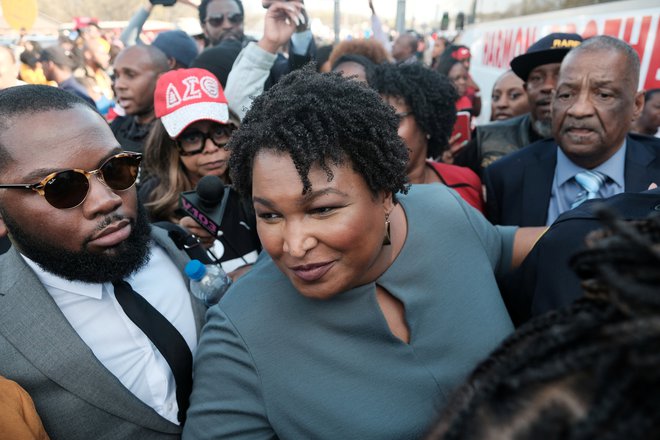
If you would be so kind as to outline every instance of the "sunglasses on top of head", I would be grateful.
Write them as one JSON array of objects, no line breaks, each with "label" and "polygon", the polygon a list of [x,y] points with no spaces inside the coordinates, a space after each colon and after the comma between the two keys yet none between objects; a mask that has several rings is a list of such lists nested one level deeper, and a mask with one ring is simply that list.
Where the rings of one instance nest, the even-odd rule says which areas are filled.
[{"label": "sunglasses on top of head", "polygon": [[84,202],[89,192],[91,175],[95,175],[105,186],[114,191],[125,191],[134,185],[137,179],[139,167],[142,157],[140,153],[123,152],[110,157],[96,170],[88,171],[77,169],[72,169],[51,173],[39,182],[31,184],[0,184],[0,189],[28,189],[36,192],[45,198],[50,205],[58,209],[68,209],[77,207]]},{"label": "sunglasses on top of head", "polygon": [[226,14],[226,15],[222,13],[217,15],[210,16],[206,18],[205,22],[213,27],[218,27],[222,25],[225,18],[232,24],[239,24],[243,22],[243,15],[239,12],[230,14]]}]

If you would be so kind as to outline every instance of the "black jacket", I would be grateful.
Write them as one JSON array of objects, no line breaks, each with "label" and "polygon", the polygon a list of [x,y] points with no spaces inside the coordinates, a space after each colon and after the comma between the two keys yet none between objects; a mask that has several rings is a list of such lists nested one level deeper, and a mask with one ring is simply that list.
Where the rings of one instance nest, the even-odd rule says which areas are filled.
[{"label": "black jacket", "polygon": [[[483,179],[487,191],[486,208],[487,217],[493,224],[527,226],[543,226],[546,222],[556,164],[557,144],[552,138],[534,143],[497,161],[484,170]],[[651,183],[660,181],[660,139],[637,135],[628,135],[624,175],[626,192],[641,192],[647,190]]]},{"label": "black jacket", "polygon": [[575,253],[584,248],[584,239],[590,231],[603,227],[593,212],[600,206],[605,205],[624,219],[629,220],[643,219],[653,213],[660,213],[660,188],[639,193],[624,193],[605,199],[596,199],[588,201],[575,209],[566,212],[560,216],[538,242],[518,270],[508,278],[501,281],[500,286],[504,300],[514,323],[518,325],[534,316],[566,306],[583,295],[579,279],[569,266],[570,259]]}]

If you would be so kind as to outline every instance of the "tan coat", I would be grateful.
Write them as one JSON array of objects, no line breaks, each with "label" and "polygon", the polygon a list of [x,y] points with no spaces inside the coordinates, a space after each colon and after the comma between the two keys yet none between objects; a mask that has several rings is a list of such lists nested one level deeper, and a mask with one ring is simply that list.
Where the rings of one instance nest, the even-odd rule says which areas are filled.
[{"label": "tan coat", "polygon": [[27,392],[19,385],[15,382],[0,376],[0,438],[4,439],[23,440],[48,440],[49,438],[36,411],[33,401]]}]

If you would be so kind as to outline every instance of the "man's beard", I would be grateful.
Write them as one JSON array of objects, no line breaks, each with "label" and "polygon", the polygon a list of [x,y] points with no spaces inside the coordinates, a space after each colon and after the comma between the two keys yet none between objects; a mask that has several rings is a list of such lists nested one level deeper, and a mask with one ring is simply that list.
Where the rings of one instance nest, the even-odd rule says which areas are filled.
[{"label": "man's beard", "polygon": [[533,122],[533,127],[536,132],[543,138],[547,138],[552,137],[552,121],[547,121],[537,120]]},{"label": "man's beard", "polygon": [[[93,253],[84,249],[85,243],[82,251],[72,251],[63,249],[55,243],[25,233],[13,219],[2,211],[2,216],[9,232],[10,238],[19,251],[36,263],[44,270],[68,280],[92,283],[102,283],[122,279],[144,266],[149,260],[150,228],[148,216],[142,205],[138,202],[138,211],[136,221],[131,221],[132,231],[128,238],[121,243],[115,246],[113,254]],[[101,228],[123,218],[117,216],[111,216],[104,219]]]},{"label": "man's beard", "polygon": [[225,31],[216,37],[216,39],[210,42],[210,47],[216,46],[226,41],[230,41],[232,40],[237,41],[242,43],[244,37],[244,33],[240,30],[231,29],[226,31]]}]

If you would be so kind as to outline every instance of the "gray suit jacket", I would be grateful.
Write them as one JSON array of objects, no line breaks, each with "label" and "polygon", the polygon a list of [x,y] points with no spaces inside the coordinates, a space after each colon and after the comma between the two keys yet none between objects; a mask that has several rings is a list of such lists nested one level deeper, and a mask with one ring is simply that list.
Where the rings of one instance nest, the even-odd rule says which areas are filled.
[{"label": "gray suit jacket", "polygon": [[[97,439],[175,439],[180,437],[181,427],[163,418],[131,393],[118,379],[105,368],[68,322],[52,298],[13,246],[6,254],[0,256],[0,374],[19,383],[30,393],[47,432],[52,439],[82,440]],[[152,227],[152,239],[167,251],[175,264],[182,270],[188,260],[187,255],[176,248],[164,230]],[[201,302],[193,298],[192,304],[199,337],[206,309]]]}]

